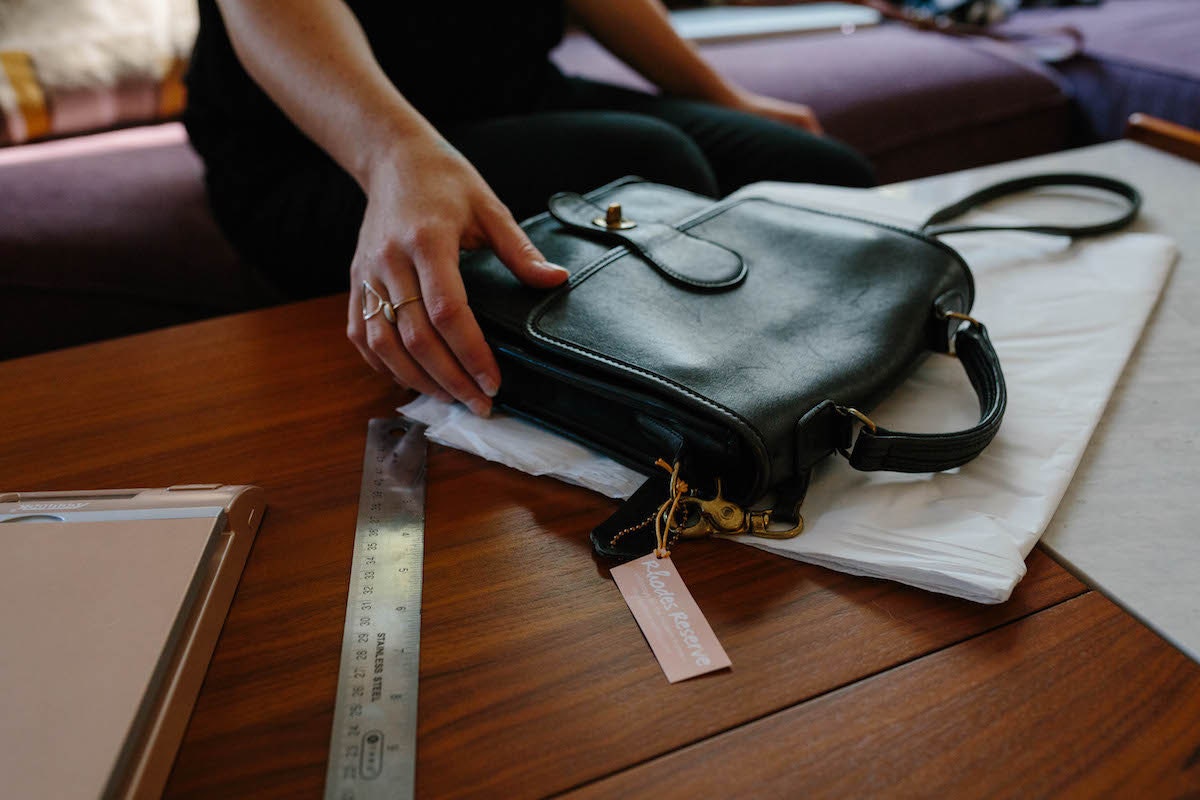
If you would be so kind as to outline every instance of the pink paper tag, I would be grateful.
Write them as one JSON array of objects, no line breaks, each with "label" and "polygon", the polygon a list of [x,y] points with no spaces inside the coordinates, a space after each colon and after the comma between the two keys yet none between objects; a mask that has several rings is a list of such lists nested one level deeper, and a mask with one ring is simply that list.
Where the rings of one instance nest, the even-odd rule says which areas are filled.
[{"label": "pink paper tag", "polygon": [[669,682],[673,683],[730,666],[731,662],[669,558],[657,559],[652,553],[644,557],[613,568],[611,574],[647,640]]}]

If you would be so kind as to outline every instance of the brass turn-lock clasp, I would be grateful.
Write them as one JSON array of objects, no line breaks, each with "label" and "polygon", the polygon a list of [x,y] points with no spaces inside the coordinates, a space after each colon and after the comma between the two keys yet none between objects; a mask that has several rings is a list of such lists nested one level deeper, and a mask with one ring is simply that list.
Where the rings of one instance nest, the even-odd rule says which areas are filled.
[{"label": "brass turn-lock clasp", "polygon": [[607,230],[626,230],[636,227],[637,223],[631,220],[624,218],[621,205],[615,202],[609,204],[604,217],[598,217],[592,220],[592,224]]}]

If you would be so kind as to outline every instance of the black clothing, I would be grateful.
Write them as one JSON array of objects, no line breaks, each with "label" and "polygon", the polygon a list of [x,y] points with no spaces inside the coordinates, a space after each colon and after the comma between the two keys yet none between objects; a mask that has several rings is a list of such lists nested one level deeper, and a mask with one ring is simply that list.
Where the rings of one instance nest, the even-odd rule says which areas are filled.
[{"label": "black clothing", "polygon": [[[363,24],[378,59],[401,91],[476,168],[518,220],[544,210],[547,197],[558,191],[584,192],[630,174],[716,197],[759,179],[865,186],[874,183],[870,163],[845,145],[786,124],[700,102],[643,93],[562,75],[546,57],[561,35],[562,9],[554,2],[456,3],[443,0],[433,4],[365,2],[350,2]],[[206,179],[214,215],[239,252],[295,297],[345,290],[366,200],[356,182],[294,127],[245,73],[234,55],[213,0],[201,0],[201,26],[189,81],[189,108],[185,118],[194,145],[207,163]],[[424,9],[469,6],[461,12]]]},{"label": "black clothing", "polygon": [[[377,61],[405,98],[436,126],[458,121],[534,111],[549,82],[561,77],[546,56],[562,37],[566,21],[561,0],[506,0],[502,2],[346,0],[365,32]],[[243,69],[233,49],[215,0],[199,0],[199,29],[187,78],[189,101],[184,119],[195,147],[208,163],[233,159],[252,169],[260,152],[287,156],[311,154],[313,146]]]}]

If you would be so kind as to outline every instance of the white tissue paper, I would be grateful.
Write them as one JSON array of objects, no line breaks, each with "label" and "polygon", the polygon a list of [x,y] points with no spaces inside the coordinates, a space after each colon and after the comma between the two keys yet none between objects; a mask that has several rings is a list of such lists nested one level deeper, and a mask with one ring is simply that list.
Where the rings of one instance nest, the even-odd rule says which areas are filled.
[{"label": "white tissue paper", "polygon": [[[997,231],[944,237],[970,263],[978,287],[973,315],[986,323],[1006,376],[1009,403],[1001,431],[982,455],[967,465],[951,472],[919,475],[857,472],[838,456],[826,459],[817,469],[804,504],[805,532],[791,540],[737,540],[784,556],[846,572],[887,579],[980,602],[1006,601],[1025,571],[1024,560],[1045,529],[1061,499],[1177,255],[1173,241],[1160,235],[1127,233],[1071,243],[1063,237]],[[399,411],[429,425],[428,438],[534,474],[551,476],[619,498],[628,497],[645,477],[583,447],[525,421],[498,413],[487,421],[473,416],[464,408],[421,397]],[[934,432],[969,427],[977,421],[978,403],[956,359],[934,354],[870,416],[893,431]],[[915,227],[934,210],[885,193],[791,184],[758,184],[738,192]]]}]

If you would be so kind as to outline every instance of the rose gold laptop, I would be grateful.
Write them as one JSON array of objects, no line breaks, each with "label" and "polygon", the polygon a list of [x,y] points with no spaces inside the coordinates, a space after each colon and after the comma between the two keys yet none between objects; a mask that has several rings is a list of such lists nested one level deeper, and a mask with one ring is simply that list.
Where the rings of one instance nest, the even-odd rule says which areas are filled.
[{"label": "rose gold laptop", "polygon": [[207,485],[121,491],[0,494],[0,768],[5,796],[25,798],[143,798],[160,796],[265,509],[262,491],[256,487]]}]

